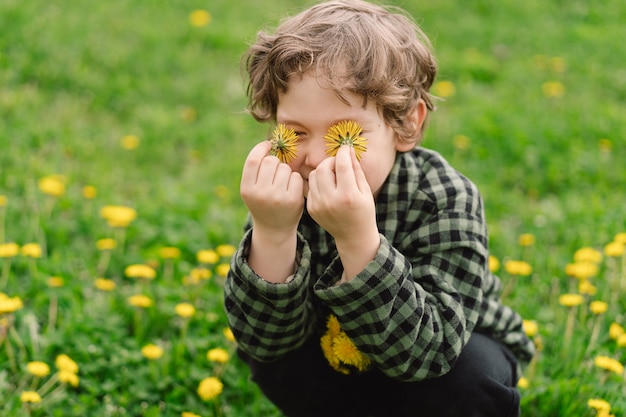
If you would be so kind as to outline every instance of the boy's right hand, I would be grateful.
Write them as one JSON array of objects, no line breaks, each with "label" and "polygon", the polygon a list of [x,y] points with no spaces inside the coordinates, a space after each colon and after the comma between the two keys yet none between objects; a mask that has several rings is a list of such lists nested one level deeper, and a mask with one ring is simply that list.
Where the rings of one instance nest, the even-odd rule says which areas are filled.
[{"label": "boy's right hand", "polygon": [[292,171],[289,165],[280,162],[277,157],[268,155],[272,144],[268,141],[264,141],[256,145],[249,154],[244,164],[240,188],[241,195],[251,214],[254,228],[259,232],[271,233],[274,239],[284,238],[294,234],[304,209],[303,186],[303,180],[300,174]]}]

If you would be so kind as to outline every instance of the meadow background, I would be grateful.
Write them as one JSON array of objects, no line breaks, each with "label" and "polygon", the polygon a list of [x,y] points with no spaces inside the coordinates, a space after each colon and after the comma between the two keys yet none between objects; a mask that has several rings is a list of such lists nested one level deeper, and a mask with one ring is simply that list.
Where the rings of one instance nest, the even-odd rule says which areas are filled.
[{"label": "meadow background", "polygon": [[[0,416],[280,416],[249,381],[247,369],[234,357],[235,344],[229,337],[220,294],[232,249],[239,241],[246,211],[238,195],[239,172],[248,150],[268,132],[245,114],[245,91],[238,60],[260,27],[274,27],[279,19],[309,3],[295,0],[253,1],[85,1],[1,0],[0,5]],[[506,287],[505,302],[520,310],[540,351],[524,373],[523,416],[607,416],[605,400],[615,416],[626,415],[625,361],[626,258],[623,254],[626,228],[626,78],[624,28],[626,4],[619,1],[515,1],[476,0],[394,1],[412,13],[432,40],[441,67],[435,90],[441,97],[422,145],[438,150],[480,186],[485,201],[494,263]],[[107,206],[128,207],[130,214]]]}]

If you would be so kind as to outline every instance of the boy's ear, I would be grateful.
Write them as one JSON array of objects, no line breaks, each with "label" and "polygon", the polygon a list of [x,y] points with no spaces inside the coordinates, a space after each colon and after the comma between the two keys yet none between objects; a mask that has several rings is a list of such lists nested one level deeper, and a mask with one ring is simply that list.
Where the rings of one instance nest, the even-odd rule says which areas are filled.
[{"label": "boy's ear", "polygon": [[407,113],[405,120],[405,124],[411,127],[411,130],[415,132],[414,137],[399,139],[396,140],[396,150],[400,152],[405,152],[409,151],[415,147],[416,143],[418,143],[422,133],[422,128],[427,116],[428,109],[424,100],[420,99],[416,104],[414,108]]}]

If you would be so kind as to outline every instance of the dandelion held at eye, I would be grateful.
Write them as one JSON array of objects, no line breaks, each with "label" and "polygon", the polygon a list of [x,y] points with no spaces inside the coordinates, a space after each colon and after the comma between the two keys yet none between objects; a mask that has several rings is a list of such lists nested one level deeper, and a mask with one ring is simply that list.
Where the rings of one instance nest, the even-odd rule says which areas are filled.
[{"label": "dandelion held at eye", "polygon": [[362,154],[366,152],[367,139],[361,136],[362,128],[359,123],[352,121],[342,121],[330,127],[324,138],[326,145],[326,154],[329,156],[335,156],[341,146],[346,145],[353,147],[355,151],[356,158],[360,161],[362,157]]},{"label": "dandelion held at eye", "polygon": [[297,157],[297,144],[298,136],[292,128],[288,128],[283,124],[278,124],[274,130],[270,141],[271,143],[270,155],[278,157],[281,162],[288,163]]}]

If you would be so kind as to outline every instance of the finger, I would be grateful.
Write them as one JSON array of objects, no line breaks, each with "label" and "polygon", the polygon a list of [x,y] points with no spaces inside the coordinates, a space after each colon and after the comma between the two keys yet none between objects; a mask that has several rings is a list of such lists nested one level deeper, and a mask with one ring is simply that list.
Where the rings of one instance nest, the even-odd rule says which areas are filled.
[{"label": "finger", "polygon": [[242,173],[242,183],[256,183],[260,167],[263,160],[268,154],[272,144],[268,141],[263,141],[252,148],[246,159]]},{"label": "finger", "polygon": [[353,164],[352,155],[354,152],[353,148],[349,146],[341,146],[337,153],[335,165],[337,186],[340,189],[346,189],[353,188],[357,186],[354,168]]},{"label": "finger", "polygon": [[361,164],[357,158],[355,150],[351,147],[351,160],[355,178],[357,185],[358,189],[363,192],[370,189],[369,184],[362,168]]}]

